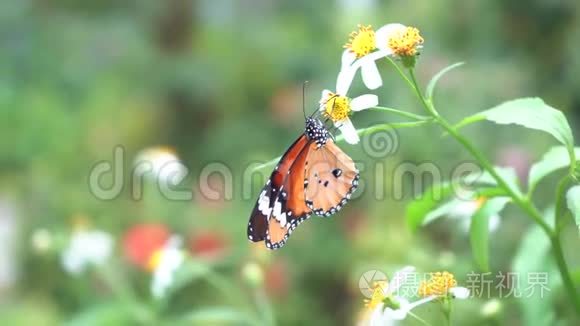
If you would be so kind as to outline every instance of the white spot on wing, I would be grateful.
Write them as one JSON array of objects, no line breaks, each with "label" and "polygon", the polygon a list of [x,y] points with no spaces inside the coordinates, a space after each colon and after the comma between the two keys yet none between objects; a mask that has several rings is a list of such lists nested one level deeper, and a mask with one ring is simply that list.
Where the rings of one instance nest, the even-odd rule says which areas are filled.
[{"label": "white spot on wing", "polygon": [[272,209],[269,205],[270,203],[270,199],[266,194],[266,190],[263,190],[258,200],[258,209],[262,214],[266,216],[270,216]]},{"label": "white spot on wing", "polygon": [[281,203],[277,200],[274,205],[273,209],[273,213],[272,215],[277,219],[283,228],[285,226],[287,221],[285,212],[282,212],[282,207]]}]

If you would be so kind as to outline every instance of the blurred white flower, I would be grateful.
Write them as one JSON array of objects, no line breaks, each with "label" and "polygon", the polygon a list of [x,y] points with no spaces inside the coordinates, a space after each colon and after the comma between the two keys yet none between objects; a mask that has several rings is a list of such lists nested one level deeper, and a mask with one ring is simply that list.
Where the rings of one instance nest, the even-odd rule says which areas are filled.
[{"label": "blurred white flower", "polygon": [[502,308],[502,303],[496,298],[495,298],[486,302],[481,308],[481,314],[485,317],[489,318],[493,317],[497,315],[501,312]]},{"label": "blurred white flower", "polygon": [[155,298],[160,298],[164,297],[168,290],[172,285],[174,283],[176,271],[181,267],[185,260],[185,253],[182,249],[182,241],[180,237],[176,236],[172,236],[164,247],[156,251],[151,258],[149,266],[153,273],[150,289],[152,294]]},{"label": "blurred white flower", "polygon": [[187,168],[181,161],[173,149],[166,147],[153,147],[145,149],[138,153],[134,161],[135,175],[145,175],[161,182],[168,182],[179,183],[187,174]]},{"label": "blurred white flower", "polygon": [[53,241],[51,233],[45,229],[38,229],[33,232],[31,239],[31,244],[33,249],[38,253],[44,253],[52,248]]},{"label": "blurred white flower", "polygon": [[452,298],[457,299],[463,300],[469,298],[470,292],[470,290],[469,289],[465,287],[456,286],[449,289],[449,292],[452,296]]},{"label": "blurred white flower", "polygon": [[396,23],[392,23],[383,26],[375,32],[369,24],[369,26],[359,25],[358,30],[351,33],[349,42],[344,46],[346,50],[343,53],[342,58],[341,71],[339,74],[342,83],[348,84],[347,91],[357,70],[360,68],[363,81],[367,88],[372,90],[382,86],[382,80],[375,61],[387,56],[408,57],[415,56],[421,47],[423,40],[416,28]]},{"label": "blurred white flower", "polygon": [[61,254],[61,263],[65,271],[73,275],[77,275],[85,271],[89,265],[99,266],[105,263],[110,257],[112,253],[114,245],[114,239],[110,234],[99,230],[78,230],[73,232],[68,245]]},{"label": "blurred white flower", "polygon": [[[510,201],[507,197],[495,197],[491,199],[482,196],[477,197],[475,193],[471,192],[459,195],[430,212],[425,219],[425,224],[429,223],[438,218],[445,216],[458,222],[459,226],[463,233],[468,233],[470,228],[473,216],[479,211],[488,200],[504,202]],[[497,213],[489,216],[488,227],[490,232],[495,232],[499,227],[501,223],[501,216]]]},{"label": "blurred white flower", "polygon": [[410,265],[396,272],[389,283],[383,282],[383,286],[379,283],[375,290],[371,299],[367,301],[367,307],[372,310],[368,325],[394,325],[399,321],[405,319],[411,310],[425,303],[432,301],[435,297],[424,298],[410,303],[406,298],[398,295],[398,290],[404,285],[411,280],[410,274],[415,272],[415,268]]},{"label": "blurred white flower", "polygon": [[[345,140],[351,144],[357,144],[360,140],[357,131],[348,116],[353,112],[361,111],[378,105],[378,96],[371,94],[367,94],[356,97],[352,99],[347,97],[346,90],[338,88],[338,81],[337,83],[337,91],[334,93],[328,90],[323,90],[320,102],[320,110],[322,114],[330,118],[343,135]],[[339,80],[341,77],[339,74]]]},{"label": "blurred white flower", "polygon": [[[462,231],[466,233],[469,232],[470,227],[472,218],[485,203],[488,200],[484,197],[480,197],[475,199],[467,200],[456,199],[454,207],[450,210],[448,214],[449,218],[455,219],[459,221]],[[494,214],[489,217],[489,231],[492,232],[496,231],[499,227],[501,218],[498,214]]]},{"label": "blurred white flower", "polygon": [[9,288],[13,286],[17,280],[18,276],[18,266],[17,249],[19,226],[16,210],[10,201],[0,197],[0,238],[2,242],[0,246],[0,290]]}]

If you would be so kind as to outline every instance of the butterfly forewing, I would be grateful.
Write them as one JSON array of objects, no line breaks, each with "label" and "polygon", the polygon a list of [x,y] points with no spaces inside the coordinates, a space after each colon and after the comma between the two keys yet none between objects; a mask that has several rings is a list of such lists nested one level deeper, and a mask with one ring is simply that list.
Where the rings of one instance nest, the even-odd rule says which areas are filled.
[{"label": "butterfly forewing", "polygon": [[248,226],[248,238],[252,241],[266,240],[267,247],[274,249],[281,247],[296,226],[310,215],[310,210],[305,204],[303,185],[305,166],[308,150],[309,142],[306,136],[302,135],[293,144],[283,156],[261,192],[253,211]]},{"label": "butterfly forewing", "polygon": [[358,185],[359,174],[352,159],[346,154],[345,154],[330,138],[324,146],[318,147],[314,144],[309,145],[311,146],[307,160],[305,175],[305,188],[306,204],[316,215],[323,216],[330,216],[343,207],[350,198],[352,193]]},{"label": "butterfly forewing", "polygon": [[352,193],[357,188],[359,175],[353,160],[335,145],[323,123],[319,119],[307,118],[305,132],[293,143],[283,156],[262,190],[250,217],[247,233],[250,240],[255,242],[265,240],[266,246],[271,249],[277,249],[284,245],[293,230],[313,212],[322,216],[329,216],[339,210],[349,200]]}]

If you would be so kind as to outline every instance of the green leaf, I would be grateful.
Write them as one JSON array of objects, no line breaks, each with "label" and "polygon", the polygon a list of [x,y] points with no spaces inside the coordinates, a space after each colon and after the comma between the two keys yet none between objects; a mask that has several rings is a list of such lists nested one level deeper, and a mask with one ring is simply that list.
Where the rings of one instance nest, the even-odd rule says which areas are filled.
[{"label": "green leaf", "polygon": [[[519,185],[519,181],[515,169],[508,167],[504,167],[494,166],[494,169],[497,173],[507,184],[511,190],[517,194],[521,194],[521,190]],[[488,171],[484,171],[481,173],[474,173],[469,175],[464,178],[464,181],[470,184],[483,185],[490,185],[497,186],[497,182],[493,177]]]},{"label": "green leaf", "polygon": [[[548,273],[548,283],[546,286],[550,289],[555,289],[562,284],[561,278],[553,258],[549,253],[550,247],[550,243],[549,239],[541,228],[535,223],[525,232],[515,256],[512,262],[512,270],[518,278],[517,282],[514,281],[515,289],[521,294],[517,299],[523,313],[524,324],[541,326],[546,325],[553,325],[555,318],[553,306],[547,303],[551,302],[556,292],[554,290],[544,293],[545,294],[542,298],[537,290],[534,296],[526,295],[526,289],[533,285],[528,282],[527,276],[531,273],[544,272]],[[554,215],[553,207],[542,215],[550,217]]]},{"label": "green leaf", "polygon": [[455,198],[447,202],[432,210],[426,215],[422,221],[421,226],[426,225],[442,217],[449,215],[450,212],[452,212],[461,200]]},{"label": "green leaf", "polygon": [[580,185],[577,185],[572,187],[568,190],[566,197],[567,199],[567,204],[568,208],[572,213],[575,219],[576,224],[580,230]]},{"label": "green leaf", "polygon": [[432,99],[434,91],[434,90],[439,80],[446,74],[452,70],[461,66],[465,63],[463,62],[458,62],[444,68],[434,75],[431,80],[430,80],[426,89],[426,96],[428,99]]},{"label": "green leaf", "polygon": [[174,293],[196,280],[204,277],[212,272],[211,268],[203,262],[196,261],[192,259],[187,259],[184,263],[180,268],[176,270],[174,275],[174,279],[171,285],[167,290],[167,294],[166,297],[170,297]]},{"label": "green leaf", "polygon": [[571,129],[563,113],[551,107],[539,98],[522,98],[503,103],[493,108],[476,114],[465,119],[455,127],[458,128],[477,121],[486,120],[505,125],[512,124],[516,124],[531,129],[540,130],[550,134],[561,143],[563,144],[571,151],[573,147],[573,137]]},{"label": "green leaf", "polygon": [[209,323],[214,323],[218,322],[237,325],[242,324],[246,325],[253,324],[248,316],[241,312],[228,307],[208,307],[189,312],[180,318],[180,321],[189,325],[206,325]]},{"label": "green leaf", "polygon": [[509,196],[507,191],[503,188],[499,187],[484,187],[477,189],[475,192],[477,197],[493,198],[496,197],[505,197]]},{"label": "green leaf", "polygon": [[434,185],[423,193],[422,195],[409,203],[406,210],[406,217],[407,223],[412,232],[414,232],[423,224],[429,213],[437,207],[440,202],[451,195],[453,191],[453,184],[447,182]]},{"label": "green leaf", "polygon": [[[531,194],[539,182],[548,175],[556,171],[570,166],[570,156],[566,147],[562,146],[551,147],[549,151],[545,153],[541,160],[535,163],[530,169],[528,181],[528,192]],[[574,148],[575,157],[580,157],[580,147]]]},{"label": "green leaf", "polygon": [[134,321],[122,304],[117,301],[110,301],[112,302],[99,303],[88,306],[88,308],[76,314],[70,319],[63,323],[67,326],[96,325],[111,325],[130,324]]},{"label": "green leaf", "polygon": [[472,251],[475,260],[480,269],[485,272],[489,271],[489,217],[498,214],[511,199],[504,197],[499,197],[497,198],[493,198],[487,201],[473,216],[470,231],[470,239]]}]

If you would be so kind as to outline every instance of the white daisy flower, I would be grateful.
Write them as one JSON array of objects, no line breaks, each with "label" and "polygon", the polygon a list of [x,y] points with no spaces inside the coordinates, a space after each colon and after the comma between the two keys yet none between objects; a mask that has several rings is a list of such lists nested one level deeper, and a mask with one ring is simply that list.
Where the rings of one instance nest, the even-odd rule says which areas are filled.
[{"label": "white daisy flower", "polygon": [[426,298],[440,298],[445,297],[453,299],[461,299],[461,300],[469,298],[470,292],[468,288],[457,286],[457,282],[453,274],[445,271],[441,272],[431,273],[429,280],[422,281],[419,286],[419,296]]},{"label": "white daisy flower", "polygon": [[408,57],[413,57],[418,54],[418,50],[422,48],[423,39],[420,35],[418,29],[395,23],[382,26],[375,32],[369,24],[369,26],[359,25],[358,30],[351,33],[349,42],[344,46],[345,50],[342,56],[341,75],[344,83],[350,84],[357,70],[360,68],[363,81],[366,86],[372,90],[382,86],[382,80],[375,61],[387,56],[391,56],[403,58]]},{"label": "white daisy flower", "polygon": [[61,264],[66,272],[77,275],[85,271],[89,265],[99,266],[105,263],[110,257],[112,253],[114,245],[114,239],[110,234],[99,230],[80,230],[74,232],[71,237],[67,246],[61,255]]},{"label": "white daisy flower", "polygon": [[[472,217],[476,214],[486,201],[487,199],[484,197],[479,197],[479,198],[468,200],[454,199],[456,200],[455,204],[449,212],[448,214],[449,218],[455,219],[459,221],[461,229],[465,233],[469,232]],[[494,214],[489,217],[489,232],[495,232],[499,227],[501,218],[498,214]]]},{"label": "white daisy flower", "polygon": [[471,293],[468,288],[458,286],[452,273],[444,272],[432,273],[430,280],[421,282],[418,292],[421,299],[411,302],[407,299],[397,295],[398,289],[410,280],[409,275],[414,272],[414,267],[408,266],[395,274],[388,287],[378,288],[366,305],[373,310],[369,320],[369,325],[396,325],[408,316],[412,310],[419,306],[440,298],[457,299],[467,299]]},{"label": "white daisy flower", "polygon": [[175,280],[175,274],[185,261],[185,252],[181,249],[182,245],[182,241],[180,237],[176,236],[172,236],[164,247],[154,252],[149,262],[149,266],[153,273],[150,289],[152,295],[156,298],[161,298],[165,296],[169,288],[171,287]]},{"label": "white daisy flower", "polygon": [[[495,197],[491,199],[481,196],[478,197],[474,192],[469,192],[460,194],[437,208],[428,214],[425,219],[425,224],[429,223],[438,218],[445,216],[458,222],[460,230],[464,233],[468,233],[470,228],[473,216],[477,213],[488,200],[498,201],[506,203],[510,200],[508,197]],[[501,223],[501,217],[498,212],[489,216],[489,222],[488,226],[490,232],[495,232],[499,227]]]},{"label": "white daisy flower", "polygon": [[410,280],[410,274],[415,273],[415,267],[408,266],[395,273],[389,284],[380,285],[376,287],[372,297],[367,303],[367,307],[372,310],[369,320],[369,325],[394,325],[399,321],[405,319],[411,310],[425,303],[432,301],[436,297],[431,297],[425,298],[412,302],[403,297],[398,295],[398,290]]},{"label": "white daisy flower", "polygon": [[[349,117],[350,113],[360,111],[377,106],[378,104],[378,96],[371,94],[366,94],[350,99],[352,98],[347,97],[346,90],[350,85],[345,88],[343,87],[339,88],[339,80],[337,83],[337,89],[335,93],[328,90],[323,90],[320,102],[320,110],[322,114],[330,118],[343,135],[346,141],[351,144],[357,144],[360,140],[357,132]],[[340,73],[338,81],[341,77]]]}]

